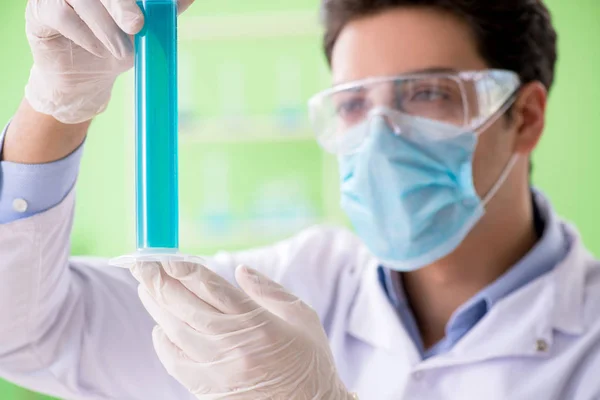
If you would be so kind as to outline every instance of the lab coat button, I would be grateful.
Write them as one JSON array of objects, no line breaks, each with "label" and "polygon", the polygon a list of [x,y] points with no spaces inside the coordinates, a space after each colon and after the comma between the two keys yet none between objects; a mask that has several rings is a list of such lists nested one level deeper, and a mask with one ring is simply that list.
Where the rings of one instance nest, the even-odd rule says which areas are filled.
[{"label": "lab coat button", "polygon": [[415,380],[420,381],[423,377],[423,372],[419,371],[418,371],[414,373],[413,376]]},{"label": "lab coat button", "polygon": [[546,352],[548,349],[548,345],[546,341],[542,339],[538,339],[536,342],[536,350],[539,352]]},{"label": "lab coat button", "polygon": [[17,213],[22,213],[26,212],[28,208],[28,204],[27,201],[21,198],[18,198],[14,199],[12,204],[14,211],[19,212]]}]

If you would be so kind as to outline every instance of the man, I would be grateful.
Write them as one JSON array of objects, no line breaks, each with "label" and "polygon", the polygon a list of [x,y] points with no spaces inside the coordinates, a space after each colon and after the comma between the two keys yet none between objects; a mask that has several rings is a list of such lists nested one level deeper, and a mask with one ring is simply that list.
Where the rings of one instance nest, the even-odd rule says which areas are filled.
[{"label": "man", "polygon": [[[529,157],[543,133],[547,95],[552,85],[556,55],[556,36],[546,9],[540,0],[329,0],[324,3],[325,47],[336,86],[315,96],[310,103],[311,115],[320,144],[339,156],[342,203],[359,236],[334,228],[315,227],[274,246],[235,254],[221,253],[203,262],[210,270],[196,262],[135,263],[130,268],[140,285],[124,270],[110,269],[102,259],[70,259],[68,255],[77,166],[89,121],[106,107],[115,78],[131,66],[131,48],[126,34],[136,34],[144,22],[133,0],[29,0],[27,16],[28,32],[35,61],[23,104],[5,133],[3,148],[0,241],[0,375],[19,384],[62,397],[84,399],[352,399],[558,399],[591,400],[600,397],[600,267],[584,248],[574,228],[560,221],[543,195],[529,187]],[[37,184],[48,180],[53,184],[41,193]]]}]

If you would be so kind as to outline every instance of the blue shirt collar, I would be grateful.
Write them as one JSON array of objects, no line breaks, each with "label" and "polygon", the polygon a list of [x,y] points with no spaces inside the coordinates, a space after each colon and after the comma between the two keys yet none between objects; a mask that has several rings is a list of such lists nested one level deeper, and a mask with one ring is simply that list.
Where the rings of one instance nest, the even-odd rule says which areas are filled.
[{"label": "blue shirt collar", "polygon": [[533,190],[533,202],[538,216],[543,226],[543,232],[540,239],[532,249],[516,264],[495,281],[483,289],[454,312],[446,327],[446,337],[426,352],[424,352],[416,324],[406,301],[399,275],[384,267],[379,267],[380,280],[384,289],[417,346],[425,358],[447,351],[487,314],[492,307],[508,295],[553,269],[564,257],[568,250],[568,242],[564,236],[560,222],[544,196],[538,190]]}]

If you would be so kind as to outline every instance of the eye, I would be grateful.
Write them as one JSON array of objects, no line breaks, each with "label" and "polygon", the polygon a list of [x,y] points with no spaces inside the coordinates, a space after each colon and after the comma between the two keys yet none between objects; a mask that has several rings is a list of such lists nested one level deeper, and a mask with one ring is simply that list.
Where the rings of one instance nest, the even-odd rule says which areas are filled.
[{"label": "eye", "polygon": [[368,101],[363,95],[346,93],[346,94],[337,98],[335,104],[335,111],[337,116],[347,122],[353,122],[363,117],[368,111],[369,106]]},{"label": "eye", "polygon": [[450,100],[451,96],[446,92],[442,90],[438,89],[419,89],[414,92],[410,97],[410,101],[415,101],[432,102],[446,100]]},{"label": "eye", "polygon": [[346,115],[363,110],[365,107],[365,103],[364,99],[358,98],[347,100],[337,105],[337,113],[341,115]]}]

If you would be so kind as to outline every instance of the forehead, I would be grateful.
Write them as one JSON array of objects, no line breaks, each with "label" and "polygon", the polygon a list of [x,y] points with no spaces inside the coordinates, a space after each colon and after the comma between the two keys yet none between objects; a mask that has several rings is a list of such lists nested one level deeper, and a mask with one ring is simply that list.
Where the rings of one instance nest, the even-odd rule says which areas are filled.
[{"label": "forehead", "polygon": [[387,76],[433,69],[472,70],[484,69],[488,66],[478,53],[476,42],[471,29],[465,22],[449,13],[425,7],[399,7],[374,15],[351,21],[341,32],[332,53],[332,71],[335,84],[375,76]]}]

